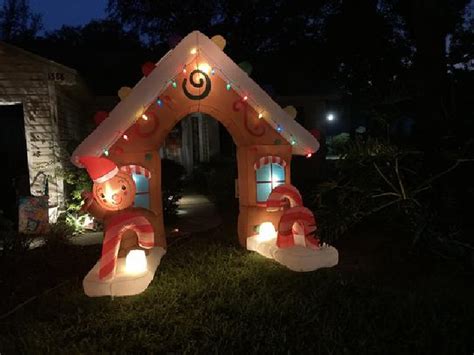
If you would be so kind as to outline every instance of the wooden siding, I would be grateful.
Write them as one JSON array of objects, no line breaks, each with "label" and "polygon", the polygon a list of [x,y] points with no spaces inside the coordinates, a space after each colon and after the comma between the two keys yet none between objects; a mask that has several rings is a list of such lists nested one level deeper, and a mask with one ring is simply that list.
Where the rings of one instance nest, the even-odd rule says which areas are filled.
[{"label": "wooden siding", "polygon": [[[60,172],[67,157],[65,149],[69,140],[78,138],[82,131],[80,123],[81,119],[81,111],[85,104],[76,103],[73,91],[79,91],[78,97],[84,98],[84,88],[77,84],[77,75],[75,71],[58,64],[39,57],[7,44],[0,43],[0,104],[19,103],[23,104],[30,184],[30,190],[33,195],[42,195],[44,188],[44,179],[39,177],[43,173],[49,176],[50,207],[57,207],[61,210],[64,205],[64,192],[63,183]],[[56,72],[61,74],[61,80],[57,82]],[[67,94],[64,85],[68,85]]]}]

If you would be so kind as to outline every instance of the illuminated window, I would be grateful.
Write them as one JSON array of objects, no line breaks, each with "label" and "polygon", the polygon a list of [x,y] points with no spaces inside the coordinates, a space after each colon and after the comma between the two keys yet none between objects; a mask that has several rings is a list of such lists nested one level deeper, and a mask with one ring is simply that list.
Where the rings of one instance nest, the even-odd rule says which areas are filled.
[{"label": "illuminated window", "polygon": [[268,198],[271,191],[277,186],[285,183],[285,168],[279,164],[274,163],[270,163],[261,166],[260,168],[256,169],[257,197],[257,202],[265,202]]},{"label": "illuminated window", "polygon": [[136,194],[134,202],[134,207],[141,207],[149,209],[150,208],[149,189],[149,179],[143,175],[134,173],[133,172],[132,177],[136,186]]}]

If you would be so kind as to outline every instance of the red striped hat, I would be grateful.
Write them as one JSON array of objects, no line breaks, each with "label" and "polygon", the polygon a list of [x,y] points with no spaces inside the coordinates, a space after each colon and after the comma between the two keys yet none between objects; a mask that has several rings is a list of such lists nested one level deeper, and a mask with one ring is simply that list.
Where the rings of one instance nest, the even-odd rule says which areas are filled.
[{"label": "red striped hat", "polygon": [[92,180],[96,183],[102,183],[114,177],[119,171],[117,165],[112,161],[106,158],[100,157],[85,156],[79,159],[80,164],[84,166]]}]

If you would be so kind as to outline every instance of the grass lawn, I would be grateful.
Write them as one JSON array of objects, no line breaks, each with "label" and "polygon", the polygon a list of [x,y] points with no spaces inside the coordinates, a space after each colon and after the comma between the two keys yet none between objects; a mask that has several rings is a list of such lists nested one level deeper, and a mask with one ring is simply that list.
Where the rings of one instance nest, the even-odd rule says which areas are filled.
[{"label": "grass lawn", "polygon": [[[471,354],[474,350],[474,291],[472,275],[453,265],[408,256],[401,248],[389,248],[391,237],[381,240],[378,232],[365,227],[340,242],[341,265],[335,268],[311,273],[295,273],[238,246],[233,231],[221,230],[172,242],[149,288],[141,295],[125,298],[87,298],[82,291],[82,278],[100,255],[100,246],[83,247],[62,245],[40,248],[2,261],[0,317],[31,296],[39,296],[7,317],[0,318],[0,353],[79,352],[173,352],[296,353],[348,354],[371,353],[408,353]],[[359,242],[364,235],[373,235],[366,243]]]}]

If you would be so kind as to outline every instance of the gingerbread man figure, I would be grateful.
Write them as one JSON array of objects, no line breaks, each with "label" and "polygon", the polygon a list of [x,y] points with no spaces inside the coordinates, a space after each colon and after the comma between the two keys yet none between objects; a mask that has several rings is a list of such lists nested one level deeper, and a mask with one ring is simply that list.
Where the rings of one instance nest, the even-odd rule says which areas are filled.
[{"label": "gingerbread man figure", "polygon": [[99,220],[103,220],[104,224],[105,234],[102,246],[102,253],[100,261],[99,278],[105,280],[115,277],[118,257],[125,257],[130,249],[138,248],[149,249],[155,246],[155,235],[153,225],[148,217],[152,212],[146,209],[133,207],[136,190],[135,184],[130,173],[120,170],[114,162],[106,158],[100,157],[81,157],[79,161],[86,169],[94,184],[91,192],[83,193],[85,200],[82,210],[89,213]]}]

